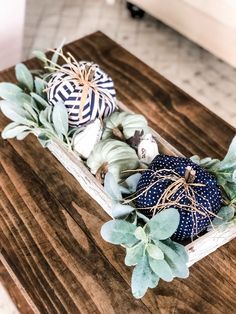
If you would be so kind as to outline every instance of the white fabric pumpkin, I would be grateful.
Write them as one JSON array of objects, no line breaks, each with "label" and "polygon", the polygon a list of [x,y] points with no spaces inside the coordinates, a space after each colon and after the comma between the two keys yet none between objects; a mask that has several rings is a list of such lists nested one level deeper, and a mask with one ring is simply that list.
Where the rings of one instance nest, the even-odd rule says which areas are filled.
[{"label": "white fabric pumpkin", "polygon": [[116,93],[112,79],[104,72],[101,69],[98,65],[90,62],[81,61],[63,65],[59,70],[53,73],[48,83],[46,90],[49,103],[53,105],[59,102],[63,102],[67,108],[69,121],[70,126],[82,126],[98,118],[104,119],[104,118],[109,116],[116,108]]}]

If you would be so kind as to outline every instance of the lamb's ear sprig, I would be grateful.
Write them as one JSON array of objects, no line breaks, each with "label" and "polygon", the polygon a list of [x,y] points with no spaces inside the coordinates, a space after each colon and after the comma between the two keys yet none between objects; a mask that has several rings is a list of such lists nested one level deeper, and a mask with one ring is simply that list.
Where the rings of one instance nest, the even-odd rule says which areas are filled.
[{"label": "lamb's ear sprig", "polygon": [[122,184],[118,184],[112,174],[108,172],[105,177],[104,184],[105,191],[107,192],[113,201],[113,205],[110,214],[114,219],[104,224],[101,230],[101,236],[109,243],[125,246],[126,250],[125,264],[128,266],[135,266],[133,271],[131,283],[133,295],[137,298],[143,297],[148,288],[153,288],[157,286],[160,278],[166,281],[171,281],[175,277],[186,278],[189,274],[187,265],[188,259],[188,254],[183,246],[169,239],[178,227],[180,218],[178,210],[171,208],[165,210],[156,215],[151,219],[149,219],[138,212],[133,204],[123,205],[123,195],[129,195],[135,192],[141,174],[137,173],[127,178]]},{"label": "lamb's ear sprig", "polygon": [[224,196],[224,205],[221,209],[217,215],[218,217],[213,220],[213,226],[217,227],[221,225],[225,226],[232,223],[236,223],[235,212],[236,214],[236,136],[234,136],[227,153],[223,160],[208,158],[200,159],[199,155],[191,157],[191,160],[206,169],[214,175],[217,179],[218,183],[222,188]]},{"label": "lamb's ear sprig", "polygon": [[135,266],[133,270],[131,282],[132,292],[135,298],[142,298],[146,292],[148,288],[153,288],[157,286],[160,278],[168,282],[172,281],[174,277],[184,278],[188,277],[189,272],[187,267],[188,255],[184,246],[170,240],[170,238],[177,228],[179,224],[179,211],[173,208],[169,208],[156,215],[142,226],[119,219],[109,221],[102,226],[101,233],[103,239],[110,243],[124,246],[126,250],[125,264],[128,266]]},{"label": "lamb's ear sprig", "polygon": [[59,103],[53,107],[47,102],[46,94],[44,91],[46,84],[44,80],[39,77],[34,77],[24,64],[18,64],[15,68],[15,72],[18,83],[17,85],[10,83],[0,83],[0,96],[3,100],[0,103],[1,110],[6,117],[13,121],[13,122],[6,126],[2,133],[2,138],[11,138],[15,137],[19,140],[24,139],[28,134],[32,133],[36,135],[41,143],[45,148],[52,139],[62,142],[70,148],[72,147],[68,136],[69,128],[67,111],[63,103]]},{"label": "lamb's ear sprig", "polygon": [[46,54],[42,51],[38,50],[33,51],[33,53],[34,57],[35,57],[43,63],[44,70],[35,70],[31,71],[31,72],[36,74],[45,79],[53,73],[56,69],[55,70],[55,65],[57,65],[58,61],[59,58],[62,53],[62,49],[64,45],[65,40],[63,40],[56,50],[49,50],[53,52],[51,58],[48,58]]}]

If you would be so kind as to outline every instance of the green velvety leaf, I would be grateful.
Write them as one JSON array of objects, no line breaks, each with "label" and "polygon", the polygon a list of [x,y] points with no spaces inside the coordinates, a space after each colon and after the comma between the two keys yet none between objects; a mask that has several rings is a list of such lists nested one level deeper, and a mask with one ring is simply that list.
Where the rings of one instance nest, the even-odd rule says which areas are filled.
[{"label": "green velvety leaf", "polygon": [[180,216],[178,212],[179,211],[174,208],[168,208],[157,214],[150,220],[147,224],[150,229],[150,236],[152,239],[161,240],[169,238],[176,230],[179,224]]},{"label": "green velvety leaf", "polygon": [[36,51],[33,51],[33,55],[38,59],[45,63],[46,65],[47,63],[46,59],[47,60],[46,54],[43,52],[38,50],[34,50]]},{"label": "green velvety leaf", "polygon": [[225,157],[222,161],[221,164],[221,169],[228,168],[230,165],[236,167],[236,135],[235,135],[230,145],[227,153]]},{"label": "green velvety leaf", "polygon": [[21,124],[17,123],[18,122],[12,122],[10,123],[7,125],[6,125],[1,134],[3,139],[7,138],[9,137],[6,137],[2,134],[9,130],[13,129]]},{"label": "green velvety leaf", "polygon": [[135,192],[137,187],[138,182],[141,176],[140,172],[130,176],[124,181],[123,185],[128,188],[128,190],[130,193],[131,194]]},{"label": "green velvety leaf", "polygon": [[136,209],[128,205],[123,205],[119,203],[115,203],[112,207],[111,211],[112,215],[113,218],[117,218],[125,216],[129,214],[135,210]]},{"label": "green velvety leaf", "polygon": [[200,160],[201,159],[197,156],[193,156],[191,159],[195,162],[201,166],[205,168],[214,175],[216,176],[218,184],[221,185],[226,194],[229,199],[229,200],[234,202],[234,199],[236,199],[236,135],[235,135],[230,145],[227,153],[225,157],[222,161],[220,161],[216,159],[207,158]]},{"label": "green velvety leaf", "polygon": [[235,136],[232,141],[230,145],[227,153],[225,157],[220,163],[216,173],[217,179],[219,184],[224,186],[225,185],[228,183],[235,183],[236,185],[236,171],[235,173],[236,167],[236,136]]},{"label": "green velvety leaf", "polygon": [[21,88],[14,84],[5,82],[1,82],[0,85],[0,97],[4,99],[4,100],[11,101],[16,98],[16,95],[21,94],[23,92]]},{"label": "green velvety leaf", "polygon": [[24,138],[32,132],[31,130],[27,130],[21,133],[17,134],[16,138],[17,140],[21,140],[26,139]]},{"label": "green velvety leaf", "polygon": [[32,119],[33,120],[37,122],[38,120],[38,116],[39,112],[32,108],[32,106],[27,103],[25,103],[24,106],[23,106],[26,111],[31,115]]},{"label": "green velvety leaf", "polygon": [[38,139],[41,145],[45,148],[46,148],[51,141],[47,136],[46,134],[42,132],[42,134],[41,132],[38,136]]},{"label": "green velvety leaf", "polygon": [[66,136],[67,136],[68,131],[69,127],[68,122],[68,115],[67,110],[64,104],[62,103],[56,103],[53,109],[52,116],[53,126],[54,124],[55,129],[58,134],[62,134]]},{"label": "green velvety leaf", "polygon": [[[235,212],[235,210],[233,206],[223,206],[217,214],[217,218],[216,216],[212,222],[213,224],[213,226],[218,226],[230,221],[234,216]],[[218,217],[220,217],[223,219],[218,218]]]},{"label": "green velvety leaf", "polygon": [[101,229],[101,234],[104,240],[111,243],[115,244],[119,244],[128,245],[129,247],[134,245],[134,244],[138,242],[134,234],[136,227],[134,224],[126,222],[127,221],[121,220],[111,220],[104,224]]},{"label": "green velvety leaf", "polygon": [[219,173],[217,173],[217,178],[220,179],[220,184],[223,184],[228,182],[235,183],[236,185],[236,140],[236,136],[235,136],[232,141],[230,145],[227,153],[225,157],[220,163],[219,169]]},{"label": "green velvety leaf", "polygon": [[141,213],[137,211],[136,212],[137,216],[142,219],[145,223],[147,223],[151,220],[150,219]]},{"label": "green velvety leaf", "polygon": [[181,257],[170,247],[165,244],[161,241],[159,241],[159,246],[163,252],[164,254],[165,261],[167,262],[171,269],[174,276],[181,278],[187,278],[189,274],[189,271],[187,266],[182,257]]},{"label": "green velvety leaf", "polygon": [[[135,211],[134,211],[125,217],[125,221],[126,221],[135,225],[136,227],[137,225],[137,216]],[[123,217],[122,219],[124,219]]]},{"label": "green velvety leaf", "polygon": [[177,255],[182,259],[183,263],[188,263],[189,259],[189,256],[185,248],[185,246],[171,240],[172,239],[168,239],[163,241],[162,242],[168,246],[173,250],[174,250]]},{"label": "green velvety leaf", "polygon": [[19,107],[24,108],[24,105],[27,104],[33,108],[38,109],[33,99],[30,95],[23,93],[19,93],[21,94],[15,94],[15,96],[12,96],[10,101],[9,102],[14,104],[18,106]]},{"label": "green velvety leaf", "polygon": [[221,162],[217,159],[213,159],[209,157],[203,158],[205,159],[200,159],[200,157],[196,155],[194,157],[193,155],[190,159],[195,163],[206,169],[210,170],[217,169],[220,163]]},{"label": "green velvety leaf", "polygon": [[17,80],[30,91],[33,91],[34,86],[34,82],[33,77],[31,73],[28,69],[24,64],[20,63],[21,64],[17,64],[15,68],[15,72]]},{"label": "green velvety leaf", "polygon": [[226,169],[223,171],[218,171],[215,175],[217,178],[217,183],[223,187],[227,185],[228,183],[232,183],[233,177],[232,179],[233,171],[232,169]]},{"label": "green velvety leaf", "polygon": [[28,112],[21,107],[18,106],[12,103],[10,103],[6,101],[2,101],[0,102],[1,110],[5,116],[9,118],[11,120],[20,124],[28,125],[32,125],[32,119]]},{"label": "green velvety leaf", "polygon": [[21,92],[18,93],[6,95],[5,100],[6,98],[7,102],[18,106],[14,108],[19,108],[24,109],[24,105],[27,104],[32,107],[36,109],[37,109],[37,107],[33,99],[28,94]]},{"label": "green velvety leaf", "polygon": [[43,97],[44,93],[45,94],[44,90],[46,87],[46,82],[40,78],[38,77],[36,77],[34,82],[35,84],[35,86],[36,94],[42,97]]},{"label": "green velvety leaf", "polygon": [[128,190],[129,189],[121,185],[119,185],[120,190],[121,194],[125,194],[129,195],[130,193],[130,191]]},{"label": "green velvety leaf", "polygon": [[35,93],[32,92],[30,95],[41,105],[44,107],[42,108],[45,108],[49,106],[48,102],[43,98],[39,95]]},{"label": "green velvety leaf", "polygon": [[62,41],[62,42],[56,50],[53,55],[51,59],[51,64],[50,64],[53,68],[55,65],[56,64],[57,64],[60,54],[59,56],[60,52],[61,54],[62,48],[64,45],[65,40]]},{"label": "green velvety leaf", "polygon": [[201,160],[199,156],[197,155],[195,155],[189,158],[195,163],[199,165]]},{"label": "green velvety leaf", "polygon": [[143,297],[149,287],[154,288],[158,283],[159,279],[157,275],[153,272],[149,265],[148,260],[146,254],[139,262],[135,267],[132,274],[131,285],[133,296],[138,299]]},{"label": "green velvety leaf", "polygon": [[139,242],[133,246],[129,248],[126,248],[126,252],[125,263],[127,266],[132,266],[138,264],[138,263],[142,258],[144,254],[145,249],[145,245],[142,241]]},{"label": "green velvety leaf", "polygon": [[144,230],[140,225],[139,227],[137,227],[134,234],[135,234],[135,236],[137,239],[142,241],[146,243],[148,242],[148,238]]},{"label": "green velvety leaf", "polygon": [[6,126],[2,132],[2,134],[1,135],[3,139],[12,138],[13,138],[21,134],[26,131],[30,131],[28,126],[23,125],[19,125],[18,123],[13,122]]},{"label": "green velvety leaf", "polygon": [[39,119],[42,124],[45,128],[51,130],[52,132],[53,128],[53,127],[48,118],[49,118],[49,112],[51,112],[51,108],[49,107],[48,106],[45,110],[41,111],[40,111],[39,115]]},{"label": "green velvety leaf", "polygon": [[112,200],[117,201],[123,200],[122,199],[122,195],[119,186],[116,181],[112,173],[108,172],[106,173],[104,180],[104,188],[105,190],[112,199]]},{"label": "green velvety leaf", "polygon": [[52,122],[52,117],[53,107],[52,106],[48,106],[44,111],[45,111],[46,114],[47,112],[47,120]]},{"label": "green velvety leaf", "polygon": [[157,274],[153,272],[151,268],[150,267],[150,271],[149,284],[149,288],[151,288],[151,289],[156,287],[158,285],[159,281],[160,278],[156,275]]},{"label": "green velvety leaf", "polygon": [[158,260],[153,258],[149,256],[149,262],[150,266],[153,271],[154,272],[162,279],[168,282],[172,281],[174,277],[172,273],[172,271],[170,267],[166,261],[164,260]]},{"label": "green velvety leaf", "polygon": [[232,203],[235,204],[236,204],[236,183],[233,183],[229,182],[225,184],[224,187],[225,192],[227,195],[227,196]]},{"label": "green velvety leaf", "polygon": [[155,259],[159,260],[164,259],[164,255],[160,248],[156,245],[149,243],[147,247],[147,251],[148,255],[154,259]]},{"label": "green velvety leaf", "polygon": [[236,166],[235,166],[231,175],[231,180],[229,180],[229,183],[232,183],[236,185]]}]

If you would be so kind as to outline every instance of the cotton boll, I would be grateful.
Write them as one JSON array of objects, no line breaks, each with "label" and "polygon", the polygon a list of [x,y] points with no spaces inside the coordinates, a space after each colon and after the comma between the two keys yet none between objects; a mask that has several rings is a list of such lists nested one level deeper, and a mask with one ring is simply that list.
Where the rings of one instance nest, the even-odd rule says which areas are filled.
[{"label": "cotton boll", "polygon": [[150,134],[146,134],[138,146],[138,156],[141,162],[148,164],[150,164],[153,159],[159,154],[158,146],[154,138],[153,138],[152,134],[148,133]]}]

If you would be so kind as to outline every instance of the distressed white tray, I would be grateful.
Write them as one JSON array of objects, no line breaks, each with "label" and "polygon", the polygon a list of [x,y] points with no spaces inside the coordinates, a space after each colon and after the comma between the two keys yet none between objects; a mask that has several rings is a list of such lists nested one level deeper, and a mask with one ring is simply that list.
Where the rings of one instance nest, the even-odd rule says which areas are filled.
[{"label": "distressed white tray", "polygon": [[[59,161],[76,179],[87,193],[112,217],[111,211],[112,201],[105,191],[103,187],[90,172],[81,159],[72,151],[69,152],[64,146],[57,142],[53,142],[47,147],[51,152]],[[223,231],[218,228],[207,233],[197,239],[186,246],[186,248],[189,254],[189,267],[193,264],[214,251],[218,248],[236,237],[236,226],[232,225]],[[160,153],[171,155],[184,156],[158,134],[158,133],[151,129],[151,131],[157,140]],[[119,108],[124,111],[131,112],[123,103],[119,102]]]}]

